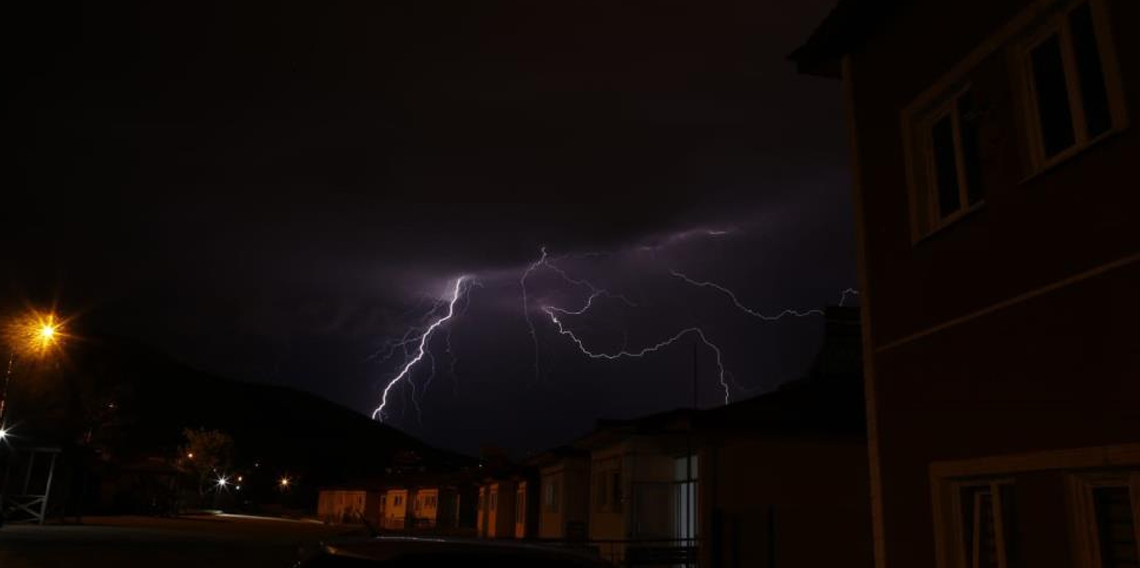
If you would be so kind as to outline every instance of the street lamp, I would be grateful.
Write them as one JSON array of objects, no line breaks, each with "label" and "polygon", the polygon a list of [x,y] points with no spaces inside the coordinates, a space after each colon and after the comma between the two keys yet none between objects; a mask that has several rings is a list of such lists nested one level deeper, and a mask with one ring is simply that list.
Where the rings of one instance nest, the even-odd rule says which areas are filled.
[{"label": "street lamp", "polygon": [[61,322],[57,321],[57,316],[53,313],[31,312],[8,326],[9,359],[2,388],[0,392],[0,424],[3,424],[6,413],[8,390],[16,355],[44,356],[60,344],[64,336]]}]

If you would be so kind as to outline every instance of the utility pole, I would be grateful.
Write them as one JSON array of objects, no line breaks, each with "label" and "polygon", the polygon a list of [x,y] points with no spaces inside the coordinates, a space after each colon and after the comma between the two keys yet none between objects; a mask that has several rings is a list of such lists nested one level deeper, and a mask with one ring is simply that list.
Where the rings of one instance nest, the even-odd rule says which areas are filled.
[{"label": "utility pole", "polygon": [[689,414],[688,425],[688,446],[686,458],[686,481],[683,486],[686,515],[685,521],[686,527],[686,537],[691,540],[684,544],[691,547],[694,543],[696,518],[696,487],[693,477],[694,439],[694,422],[698,408],[699,400],[699,345],[695,340],[693,344],[692,393],[692,410]]}]

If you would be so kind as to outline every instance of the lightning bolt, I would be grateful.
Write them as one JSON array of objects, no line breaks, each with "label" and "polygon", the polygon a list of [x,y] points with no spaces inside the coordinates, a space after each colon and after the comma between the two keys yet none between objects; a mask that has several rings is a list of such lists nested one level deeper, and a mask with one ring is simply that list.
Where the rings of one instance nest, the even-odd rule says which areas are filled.
[{"label": "lightning bolt", "polygon": [[[462,295],[463,283],[467,280],[467,276],[460,276],[456,278],[446,314],[432,322],[418,338],[416,351],[415,355],[409,360],[405,362],[399,373],[388,382],[383,391],[380,405],[372,413],[372,418],[383,421],[385,416],[384,411],[387,405],[390,392],[395,385],[406,378],[414,390],[410,376],[413,369],[427,354],[427,345],[434,332],[454,316],[456,312],[456,305]],[[413,392],[413,401],[415,401],[414,391]]]},{"label": "lightning bolt", "polygon": [[[726,378],[721,349],[709,339],[700,327],[691,327],[684,329],[664,341],[633,351],[629,350],[623,340],[623,346],[619,351],[610,353],[590,349],[582,338],[565,326],[559,315],[582,316],[593,306],[596,299],[603,297],[613,298],[635,307],[637,305],[624,297],[600,288],[585,280],[573,278],[559,267],[549,262],[546,250],[543,248],[539,259],[528,267],[521,280],[525,283],[526,277],[540,266],[546,266],[558,274],[565,281],[571,284],[585,287],[591,292],[582,307],[574,309],[545,305],[540,310],[548,316],[560,335],[568,337],[581,353],[592,359],[614,360],[626,358],[641,358],[670,346],[689,335],[694,335],[714,353],[718,372],[718,380],[724,391],[724,401],[727,405],[730,400],[730,388]],[[532,334],[534,338],[537,346],[537,336]]]},{"label": "lightning bolt", "polygon": [[803,310],[786,309],[775,315],[767,315],[748,307],[741,303],[735,293],[729,289],[714,282],[695,280],[676,270],[671,269],[670,274],[694,286],[714,289],[729,297],[733,304],[741,311],[756,318],[766,321],[777,321],[787,316],[796,317],[804,317],[824,314],[823,310],[817,309]]},{"label": "lightning bolt", "polygon": [[559,276],[562,280],[571,285],[586,288],[590,293],[586,305],[578,311],[564,311],[557,307],[543,306],[543,311],[550,309],[572,315],[581,315],[591,307],[594,300],[599,297],[605,297],[617,300],[631,307],[637,307],[636,303],[622,295],[612,293],[604,288],[600,288],[587,280],[572,277],[563,269],[550,260],[546,247],[540,247],[541,256],[527,267],[519,279],[523,308],[523,313],[534,348],[534,367],[536,379],[541,376],[540,361],[540,348],[537,332],[530,314],[530,305],[526,280],[540,269],[547,269]]},{"label": "lightning bolt", "polygon": [[730,389],[725,374],[721,349],[709,340],[702,329],[698,327],[692,327],[681,330],[671,337],[658,343],[635,351],[631,351],[625,348],[613,353],[594,351],[587,347],[584,341],[571,330],[565,327],[557,313],[576,314],[583,313],[586,308],[579,310],[562,310],[545,305],[542,310],[549,316],[552,323],[557,327],[559,334],[569,337],[579,350],[589,358],[596,359],[615,360],[625,358],[640,358],[672,345],[687,335],[694,335],[715,354],[716,364],[718,371],[718,379],[724,391],[724,403],[728,404],[730,400]]},{"label": "lightning bolt", "polygon": [[521,276],[519,281],[521,290],[521,295],[523,307],[523,315],[527,325],[534,349],[534,367],[536,379],[540,374],[540,352],[538,338],[535,326],[530,316],[530,311],[526,281],[527,279],[537,268],[545,263],[547,256],[547,252],[545,247],[541,247],[541,257],[533,263],[528,266]]}]

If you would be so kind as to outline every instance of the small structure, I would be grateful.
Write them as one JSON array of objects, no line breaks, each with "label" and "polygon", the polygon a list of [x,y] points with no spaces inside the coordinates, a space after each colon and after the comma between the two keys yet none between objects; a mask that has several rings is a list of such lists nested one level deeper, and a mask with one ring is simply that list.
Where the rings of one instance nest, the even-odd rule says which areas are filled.
[{"label": "small structure", "polygon": [[57,447],[39,447],[17,448],[5,448],[3,482],[0,486],[0,525],[4,522],[31,522],[40,524],[44,523],[54,476],[56,463],[61,450]]},{"label": "small structure", "polygon": [[668,560],[656,564],[692,564],[696,548],[695,529],[697,525],[695,506],[696,441],[690,423],[699,411],[679,409],[632,420],[602,420],[595,431],[576,442],[576,446],[590,451],[590,506],[588,532],[590,539],[604,544],[602,554],[618,564],[640,561],[642,556]]},{"label": "small structure", "polygon": [[521,471],[512,477],[516,483],[514,510],[514,538],[519,539],[532,538],[538,536],[538,499],[539,481],[528,471]]},{"label": "small structure", "polygon": [[413,514],[412,516],[415,528],[433,528],[438,524],[439,504],[439,488],[423,488],[415,491],[413,499]]},{"label": "small structure", "polygon": [[539,494],[537,534],[540,539],[586,540],[589,517],[590,493],[590,463],[589,454],[586,450],[569,446],[561,446],[534,457],[527,463],[538,469],[539,483]]},{"label": "small structure", "polygon": [[354,523],[365,521],[375,524],[381,520],[382,494],[378,491],[371,491],[355,489],[322,489],[319,494],[318,501],[318,517],[321,521],[331,524]]},{"label": "small structure", "polygon": [[408,512],[409,490],[405,488],[390,488],[385,493],[383,519],[381,525],[382,529],[394,530],[398,530],[406,528],[408,524]]},{"label": "small structure", "polygon": [[489,478],[479,487],[480,505],[479,536],[487,538],[510,538],[514,536],[515,501],[517,493],[517,482],[509,477]]},{"label": "small structure", "polygon": [[475,483],[471,472],[460,471],[443,473],[404,473],[390,474],[379,479],[320,490],[318,511],[320,520],[331,523],[357,522],[363,519],[376,528],[387,531],[444,530],[453,535],[471,529],[475,523]]}]

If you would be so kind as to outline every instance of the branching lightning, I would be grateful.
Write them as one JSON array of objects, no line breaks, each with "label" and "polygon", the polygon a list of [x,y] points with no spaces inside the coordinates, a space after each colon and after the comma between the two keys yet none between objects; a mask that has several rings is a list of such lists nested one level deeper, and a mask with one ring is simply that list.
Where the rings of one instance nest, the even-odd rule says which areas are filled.
[{"label": "branching lightning", "polygon": [[[698,327],[691,327],[682,330],[670,338],[653,345],[634,351],[630,351],[625,348],[619,351],[612,353],[593,351],[586,346],[583,340],[572,331],[564,326],[555,308],[544,306],[543,310],[550,318],[552,323],[557,327],[559,334],[569,337],[579,350],[588,357],[595,359],[615,360],[625,358],[639,358],[658,351],[675,343],[687,335],[696,335],[700,341],[714,352],[718,371],[718,379],[724,390],[724,400],[727,405],[730,400],[730,389],[725,377],[725,371],[720,348],[709,340],[702,329]],[[561,310],[562,313],[579,314],[585,312],[585,308],[578,311]]]},{"label": "branching lightning", "polygon": [[541,268],[547,269],[559,276],[562,280],[571,285],[586,288],[590,293],[585,305],[578,310],[568,310],[551,306],[543,306],[542,310],[549,314],[549,310],[571,315],[580,315],[589,310],[596,298],[605,297],[617,300],[631,307],[637,307],[636,303],[622,295],[613,293],[586,280],[572,277],[562,268],[550,261],[546,247],[540,247],[541,255],[537,260],[527,266],[519,280],[523,307],[523,313],[534,348],[534,367],[536,379],[541,375],[540,362],[540,350],[537,332],[530,314],[530,305],[526,283],[528,278]]},{"label": "branching lightning", "polygon": [[381,403],[372,413],[373,419],[383,420],[385,416],[384,411],[387,405],[390,392],[395,385],[407,377],[411,384],[410,375],[415,365],[421,361],[427,353],[427,345],[435,331],[454,316],[456,305],[461,297],[466,276],[460,276],[456,278],[446,314],[432,322],[418,338],[418,344],[416,348],[416,353],[410,360],[406,361],[400,372],[392,379],[388,383],[383,390]]},{"label": "branching lightning", "polygon": [[528,266],[521,276],[519,281],[521,290],[521,295],[523,307],[523,313],[534,348],[534,368],[536,379],[540,374],[540,360],[539,344],[536,329],[530,315],[530,310],[527,292],[526,280],[537,268],[545,263],[547,255],[546,247],[541,247],[541,257],[533,263]]},{"label": "branching lightning", "polygon": [[[578,307],[552,305],[544,296],[536,311],[546,316],[559,335],[567,338],[581,354],[592,360],[611,360],[643,358],[663,350],[689,337],[699,342],[714,354],[718,382],[723,391],[725,404],[729,404],[733,391],[747,394],[755,390],[742,386],[725,367],[723,350],[711,340],[705,328],[698,326],[685,327],[663,340],[638,348],[629,346],[628,332],[624,328],[622,345],[617,350],[592,348],[581,334],[584,328],[574,329],[571,322],[584,317],[604,299],[620,302],[627,308],[642,308],[639,304],[620,294],[616,294],[585,279],[573,276],[556,263],[559,259],[577,258],[584,255],[571,255],[553,258],[543,246],[539,258],[524,267],[518,281],[524,318],[534,351],[533,365],[536,379],[541,377],[541,351],[539,330],[532,313],[532,304],[535,300],[528,289],[528,281],[539,272],[554,274],[566,284],[588,293]],[[458,394],[459,382],[455,372],[456,360],[451,341],[451,327],[445,325],[450,320],[465,313],[471,306],[469,291],[466,302],[461,302],[465,292],[480,284],[469,276],[459,276],[453,283],[449,299],[437,300],[414,328],[383,346],[373,357],[386,361],[401,352],[404,356],[398,373],[385,384],[379,406],[372,411],[372,418],[382,421],[388,419],[387,407],[391,392],[397,385],[406,382],[413,407],[421,424],[423,397],[432,383],[437,367],[436,355],[431,350],[431,342],[438,329],[443,336],[445,349],[450,359],[450,373],[455,381],[453,390]],[[764,313],[745,305],[734,291],[716,282],[695,279],[677,270],[668,269],[671,276],[697,288],[709,288],[728,298],[734,306],[743,313],[765,322],[774,322],[789,318],[801,318],[824,315],[823,309],[784,309],[778,312]],[[648,248],[656,249],[693,236],[719,237],[729,232],[720,230],[700,230],[683,233],[662,244]],[[414,375],[424,377],[416,371],[425,357],[429,359],[430,371],[419,386],[415,385]],[[838,306],[842,306],[852,297],[858,296],[858,291],[849,288],[842,291]]]},{"label": "branching lightning", "polygon": [[701,281],[695,280],[676,270],[670,270],[670,274],[690,284],[698,287],[715,289],[728,297],[737,308],[743,312],[756,318],[766,321],[777,321],[789,316],[794,317],[805,317],[815,315],[823,315],[823,311],[819,309],[802,310],[786,309],[775,315],[767,315],[748,307],[741,303],[735,293],[729,289],[716,283],[708,281]]},{"label": "branching lightning", "polygon": [[854,296],[858,296],[859,292],[852,288],[847,288],[841,292],[841,296],[838,305],[841,307],[843,307],[849,295]]}]

